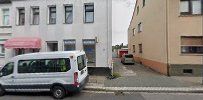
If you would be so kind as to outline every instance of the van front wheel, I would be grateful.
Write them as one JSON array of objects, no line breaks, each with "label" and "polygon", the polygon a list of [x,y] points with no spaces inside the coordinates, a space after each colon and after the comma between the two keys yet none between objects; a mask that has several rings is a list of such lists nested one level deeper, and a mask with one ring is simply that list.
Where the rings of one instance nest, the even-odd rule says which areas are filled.
[{"label": "van front wheel", "polygon": [[57,99],[63,99],[65,96],[65,91],[63,87],[59,86],[54,86],[52,92],[54,98]]},{"label": "van front wheel", "polygon": [[0,88],[0,96],[3,96],[5,93],[5,91],[2,87],[1,85]]}]

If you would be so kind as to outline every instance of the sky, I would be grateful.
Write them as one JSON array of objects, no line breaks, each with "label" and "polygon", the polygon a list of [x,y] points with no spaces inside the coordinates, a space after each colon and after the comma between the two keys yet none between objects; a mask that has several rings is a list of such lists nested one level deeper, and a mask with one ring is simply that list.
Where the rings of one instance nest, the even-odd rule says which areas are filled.
[{"label": "sky", "polygon": [[113,24],[112,29],[113,27],[112,32],[113,32],[112,39],[112,45],[120,44],[122,43],[127,44],[128,40],[127,42],[127,35],[128,29],[132,16],[133,13],[136,0],[113,0],[113,4],[112,11],[113,9],[112,16],[112,22],[113,20],[112,26]]}]

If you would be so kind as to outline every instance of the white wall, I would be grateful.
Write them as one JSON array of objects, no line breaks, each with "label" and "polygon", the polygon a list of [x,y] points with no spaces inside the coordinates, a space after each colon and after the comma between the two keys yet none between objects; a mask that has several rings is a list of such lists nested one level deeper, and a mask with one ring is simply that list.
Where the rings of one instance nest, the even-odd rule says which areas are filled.
[{"label": "white wall", "polygon": [[[7,9],[11,10],[11,4],[0,4],[0,40],[9,39],[11,35],[11,30],[12,32],[11,27],[4,27],[3,25],[3,21],[2,23],[3,19],[2,16],[3,12],[2,11],[3,9]],[[5,64],[6,60],[5,58],[6,58],[6,56],[4,57],[0,57],[0,66],[3,66]],[[2,44],[6,41],[0,41],[0,44]],[[11,14],[11,11],[8,12]],[[11,24],[11,19],[10,22]],[[5,52],[7,52],[6,50]]]},{"label": "white wall", "polygon": [[[13,1],[12,4],[12,28],[12,32],[15,32],[12,37],[39,37],[43,40],[42,45],[41,51],[46,51],[46,45],[45,41],[58,41],[59,45],[59,51],[63,51],[63,40],[66,39],[76,39],[76,49],[78,50],[83,50],[82,39],[95,39],[95,37],[97,37],[99,41],[96,45],[96,66],[99,67],[104,67],[108,66],[108,60],[111,60],[111,41],[112,43],[111,34],[111,16],[111,10],[109,13],[108,10],[111,9],[111,5],[108,5],[108,4],[110,0],[25,0],[19,1]],[[91,3],[94,2],[95,11],[94,14],[95,16],[94,23],[86,24],[83,23],[83,17],[84,3]],[[63,4],[73,4],[73,24],[64,24],[63,18],[64,14],[64,8]],[[55,25],[48,25],[47,22],[47,15],[48,5],[56,5],[57,9],[57,20]],[[30,25],[30,7],[33,6],[39,6],[40,8],[40,24],[38,25]],[[16,26],[16,12],[18,7],[25,7],[25,13],[26,17],[25,18],[25,25],[23,26]]]}]

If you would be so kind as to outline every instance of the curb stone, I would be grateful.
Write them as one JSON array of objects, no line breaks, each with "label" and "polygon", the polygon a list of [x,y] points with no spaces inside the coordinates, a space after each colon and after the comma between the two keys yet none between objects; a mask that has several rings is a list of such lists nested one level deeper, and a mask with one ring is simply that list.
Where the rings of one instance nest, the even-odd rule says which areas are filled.
[{"label": "curb stone", "polygon": [[119,92],[117,91],[124,92],[161,92],[176,93],[203,93],[203,87],[99,87],[91,86],[87,86],[83,89],[85,90],[94,91],[98,91],[113,92]]}]

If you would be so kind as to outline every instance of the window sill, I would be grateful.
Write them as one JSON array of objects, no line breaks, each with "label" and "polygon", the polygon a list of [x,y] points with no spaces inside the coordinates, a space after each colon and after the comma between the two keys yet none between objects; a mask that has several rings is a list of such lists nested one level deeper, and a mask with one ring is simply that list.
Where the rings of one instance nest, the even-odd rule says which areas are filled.
[{"label": "window sill", "polygon": [[203,14],[190,14],[186,15],[179,15],[179,17],[194,17],[203,16]]},{"label": "window sill", "polygon": [[72,25],[74,23],[62,23],[65,24]]},{"label": "window sill", "polygon": [[180,54],[180,56],[203,56],[203,54],[195,54],[190,53],[186,54]]},{"label": "window sill", "polygon": [[40,24],[29,24],[32,26],[38,26]]},{"label": "window sill", "polygon": [[84,24],[94,24],[94,22],[84,22]]},{"label": "window sill", "polygon": [[12,28],[12,26],[0,26],[0,28]]},{"label": "window sill", "polygon": [[56,25],[56,23],[49,23],[46,25]]}]

